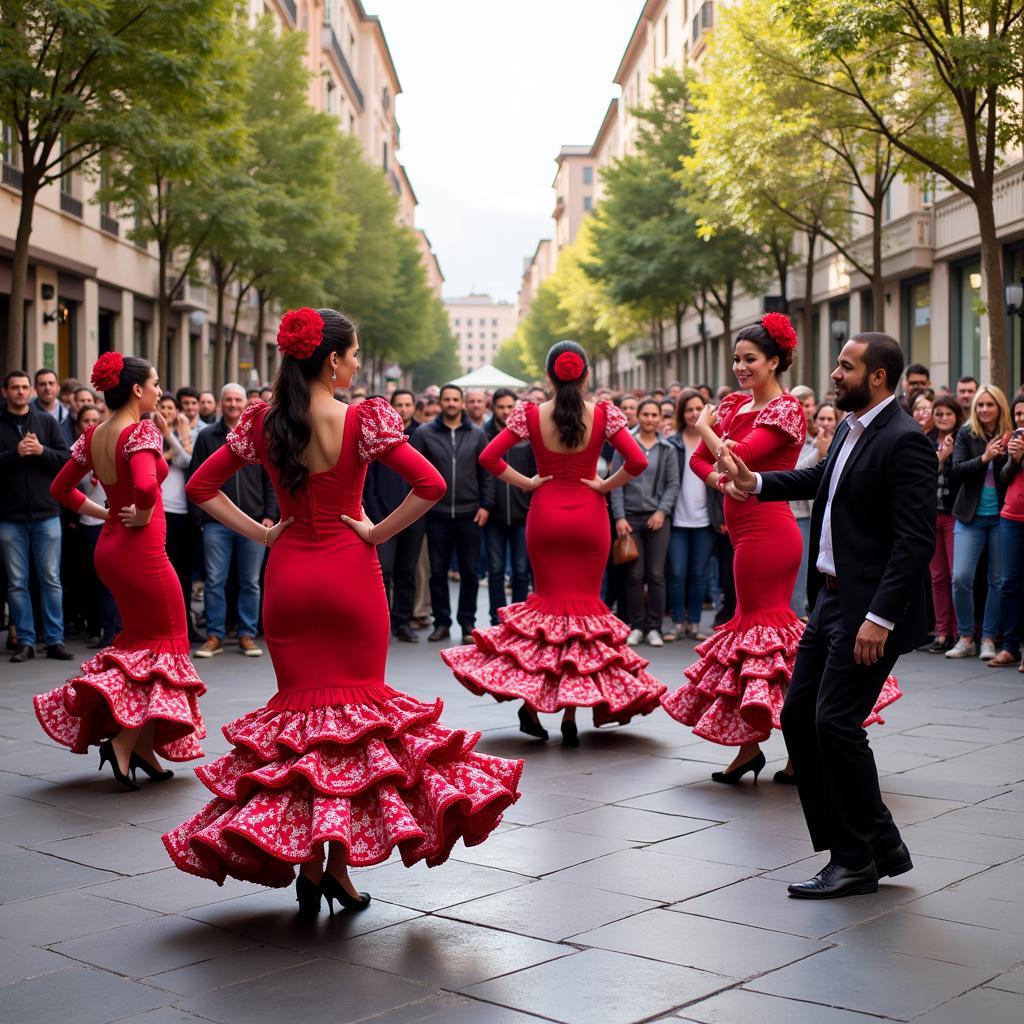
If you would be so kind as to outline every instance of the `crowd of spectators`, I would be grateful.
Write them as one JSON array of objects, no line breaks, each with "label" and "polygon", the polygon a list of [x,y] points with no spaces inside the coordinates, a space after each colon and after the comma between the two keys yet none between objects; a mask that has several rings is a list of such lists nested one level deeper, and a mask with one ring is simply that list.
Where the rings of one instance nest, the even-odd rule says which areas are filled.
[{"label": "crowd of spectators", "polygon": [[[377,550],[391,606],[391,633],[400,642],[448,641],[456,624],[465,639],[476,625],[479,588],[486,583],[491,624],[507,602],[525,600],[532,584],[525,529],[531,495],[497,481],[479,466],[480,451],[501,430],[519,398],[540,402],[550,397],[543,387],[487,392],[449,384],[416,393],[401,387],[386,396],[401,417],[410,441],[445,477],[447,495],[424,518]],[[934,387],[927,367],[913,363],[906,371],[899,401],[935,445],[938,472],[936,549],[931,565],[934,629],[928,651],[951,658],[979,657],[995,668],[1020,664],[1024,519],[1024,388],[1009,402],[1000,389],[965,375],[952,388]],[[45,370],[6,374],[0,420],[0,593],[5,595],[11,661],[26,661],[39,651],[54,659],[71,659],[64,639],[81,636],[92,648],[107,644],[120,628],[116,607],[91,566],[102,523],[61,511],[48,489],[77,437],[107,416],[101,396],[88,386]],[[732,555],[720,492],[707,488],[688,466],[699,439],[695,424],[706,403],[720,401],[731,389],[673,382],[643,395],[596,389],[593,398],[617,403],[649,460],[646,472],[609,497],[609,553],[615,536],[632,535],[639,557],[623,565],[608,564],[603,597],[630,628],[630,645],[699,640],[735,613]],[[271,389],[227,384],[218,395],[186,386],[163,396],[154,419],[162,434],[169,472],[163,486],[168,552],[185,596],[195,656],[214,657],[230,645],[243,655],[258,658],[262,583],[267,551],[214,522],[186,501],[185,483],[198,466],[224,443],[248,401],[271,398]],[[797,468],[811,467],[825,458],[844,415],[830,398],[802,385],[791,388],[806,413],[807,435]],[[224,485],[225,492],[245,512],[269,526],[279,517],[273,490],[262,466],[248,466]],[[377,462],[368,470],[363,507],[374,522],[386,517],[405,498],[406,483]],[[798,501],[791,507],[804,539],[804,559],[791,600],[794,613],[807,618],[806,569],[813,501]],[[537,472],[531,447],[525,440],[512,448],[507,460],[526,477]],[[79,484],[91,499],[104,504],[103,483],[92,473]],[[337,398],[354,405],[368,397],[365,387],[354,386]],[[613,474],[619,457],[606,445],[599,472]],[[459,593],[453,617],[450,593],[453,580]]]}]

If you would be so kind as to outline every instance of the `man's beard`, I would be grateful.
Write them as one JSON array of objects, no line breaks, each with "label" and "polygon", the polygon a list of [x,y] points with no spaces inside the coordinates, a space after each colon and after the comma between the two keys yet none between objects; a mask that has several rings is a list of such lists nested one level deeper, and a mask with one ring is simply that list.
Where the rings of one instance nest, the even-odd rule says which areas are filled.
[{"label": "man's beard", "polygon": [[852,412],[867,406],[871,401],[870,389],[865,377],[856,387],[847,387],[842,398],[836,397],[836,404],[839,409],[845,412]]}]

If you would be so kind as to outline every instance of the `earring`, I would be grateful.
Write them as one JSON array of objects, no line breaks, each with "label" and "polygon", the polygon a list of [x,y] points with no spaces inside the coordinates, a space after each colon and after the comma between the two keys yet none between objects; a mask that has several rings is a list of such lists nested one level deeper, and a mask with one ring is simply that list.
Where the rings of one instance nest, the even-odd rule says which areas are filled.
[{"label": "earring", "polygon": [[332,382],[336,380],[336,367],[332,367],[332,376],[331,378]]}]

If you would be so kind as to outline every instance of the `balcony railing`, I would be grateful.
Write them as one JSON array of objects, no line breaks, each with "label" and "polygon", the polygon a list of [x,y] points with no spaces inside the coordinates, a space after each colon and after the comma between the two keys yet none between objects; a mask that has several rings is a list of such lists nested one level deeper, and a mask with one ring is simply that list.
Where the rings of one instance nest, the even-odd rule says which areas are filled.
[{"label": "balcony railing", "polygon": [[115,236],[119,236],[120,225],[118,220],[107,213],[101,211],[100,218],[100,226],[102,231]]},{"label": "balcony railing", "polygon": [[[208,293],[205,285],[194,283],[186,279],[171,294],[172,308],[178,311],[204,311],[208,310],[209,300]],[[167,288],[172,288],[177,277],[177,273],[168,275],[167,282]]]},{"label": "balcony railing", "polygon": [[357,83],[334,30],[331,26],[324,25],[322,29],[322,47],[332,53],[345,78],[350,90],[355,98],[360,111],[364,110],[365,102],[363,94]]},{"label": "balcony railing", "polygon": [[4,160],[2,168],[2,180],[4,184],[19,190],[22,188],[23,178],[22,172],[16,167]]},{"label": "balcony railing", "polygon": [[62,211],[81,219],[83,216],[84,209],[82,201],[67,193],[62,192],[60,196],[60,203]]}]

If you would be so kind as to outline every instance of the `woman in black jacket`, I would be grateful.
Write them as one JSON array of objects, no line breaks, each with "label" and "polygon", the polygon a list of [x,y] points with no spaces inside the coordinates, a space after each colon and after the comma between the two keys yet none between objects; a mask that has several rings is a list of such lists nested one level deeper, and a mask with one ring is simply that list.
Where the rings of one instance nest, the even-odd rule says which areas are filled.
[{"label": "woman in black jacket", "polygon": [[995,656],[995,639],[999,626],[999,601],[1000,555],[999,534],[1000,512],[1005,496],[1005,487],[1001,476],[1011,424],[1009,409],[1004,393],[995,385],[981,385],[975,393],[968,422],[958,431],[953,452],[952,478],[960,488],[953,506],[954,542],[953,598],[957,622],[958,641],[945,655],[948,659],[975,656],[974,625],[974,576],[982,554],[988,555],[988,590],[983,617],[980,658],[987,661]]}]

